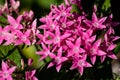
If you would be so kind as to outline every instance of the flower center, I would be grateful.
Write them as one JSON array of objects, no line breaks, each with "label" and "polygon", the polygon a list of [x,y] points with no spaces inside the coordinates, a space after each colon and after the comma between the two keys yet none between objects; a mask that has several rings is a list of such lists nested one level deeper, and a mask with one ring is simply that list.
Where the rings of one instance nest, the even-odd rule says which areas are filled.
[{"label": "flower center", "polygon": [[78,66],[84,66],[84,62],[81,60],[78,61]]},{"label": "flower center", "polygon": [[55,25],[53,24],[49,27],[53,29],[55,28]]},{"label": "flower center", "polygon": [[18,28],[18,24],[14,24],[14,28],[17,29]]},{"label": "flower center", "polygon": [[80,52],[79,51],[79,48],[77,47],[76,47],[72,50],[76,53]]},{"label": "flower center", "polygon": [[55,57],[55,63],[59,63],[60,59],[58,56],[56,59]]},{"label": "flower center", "polygon": [[26,36],[23,36],[22,39],[22,41],[26,41]]},{"label": "flower center", "polygon": [[60,42],[60,38],[58,37],[56,37],[54,41],[56,42],[54,43],[59,43]]},{"label": "flower center", "polygon": [[7,73],[9,72],[4,72],[4,78],[7,78],[9,74]]},{"label": "flower center", "polygon": [[99,24],[97,22],[93,24],[94,27],[98,27]]},{"label": "flower center", "polygon": [[63,28],[66,28],[66,24],[64,22],[62,25]]},{"label": "flower center", "polygon": [[45,56],[48,56],[50,52],[48,49],[45,53],[46,53]]},{"label": "flower center", "polygon": [[0,32],[0,36],[3,37],[7,34],[4,32]]},{"label": "flower center", "polygon": [[91,54],[93,54],[97,51],[93,48],[91,48],[90,51]]}]

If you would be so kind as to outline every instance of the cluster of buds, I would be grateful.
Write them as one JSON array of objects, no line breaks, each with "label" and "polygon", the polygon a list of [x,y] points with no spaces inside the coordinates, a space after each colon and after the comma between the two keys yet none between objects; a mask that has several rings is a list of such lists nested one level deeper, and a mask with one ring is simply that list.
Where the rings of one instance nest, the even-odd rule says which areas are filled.
[{"label": "cluster of buds", "polygon": [[[34,45],[32,44],[38,45],[43,49],[41,50],[36,52],[37,55],[40,55],[40,61],[41,61],[49,57],[51,61],[50,62],[48,66],[48,68],[53,67],[51,66],[56,66],[56,70],[59,72],[62,66],[62,65],[66,65],[67,63],[71,63],[71,65],[70,70],[77,69],[82,76],[84,69],[84,67],[91,67],[95,64],[97,56],[101,58],[101,64],[105,59],[107,57],[114,59],[116,59],[117,58],[113,52],[116,46],[117,45],[113,43],[120,38],[117,36],[115,36],[115,32],[113,28],[114,26],[118,25],[118,23],[112,22],[112,15],[111,15],[107,17],[98,17],[96,14],[97,10],[95,6],[92,14],[92,18],[90,19],[86,18],[90,15],[85,14],[81,6],[81,0],[74,0],[76,1],[70,0],[65,0],[65,3],[63,3],[57,6],[55,5],[51,5],[50,9],[51,9],[50,13],[44,17],[40,18],[39,21],[43,23],[43,24],[37,27],[37,19],[33,19],[34,14],[32,11],[26,12],[22,13],[24,14],[19,14],[18,9],[20,2],[18,1],[10,0],[10,7],[8,7],[8,3],[7,0],[4,6],[0,8],[0,16],[6,17],[7,21],[7,23],[3,26],[2,24],[0,27],[0,44],[3,45],[8,45],[12,44],[16,46],[23,44],[30,45],[28,46]],[[13,71],[14,71],[16,67],[8,68],[8,67],[6,63],[2,61],[2,70],[0,70],[0,79],[8,79],[12,80],[11,75]],[[82,9],[82,14],[79,14],[75,12],[71,12],[72,8],[72,4],[77,4],[80,9],[81,11]],[[38,80],[34,76],[35,72],[35,70],[31,71],[33,72],[26,72],[27,77],[31,76],[32,74],[32,78],[34,77],[32,80]],[[15,16],[11,13],[15,12],[17,16]],[[86,60],[90,59],[90,61],[89,62]],[[6,16],[3,14],[7,14]],[[28,79],[26,78],[26,80],[30,80]]]}]

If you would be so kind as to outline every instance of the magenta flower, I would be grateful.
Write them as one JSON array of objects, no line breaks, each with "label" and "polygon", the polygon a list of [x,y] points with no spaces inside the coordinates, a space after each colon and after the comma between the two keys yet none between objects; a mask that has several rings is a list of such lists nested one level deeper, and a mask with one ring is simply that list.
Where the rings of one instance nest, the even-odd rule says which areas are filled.
[{"label": "magenta flower", "polygon": [[14,66],[10,68],[7,64],[7,62],[6,64],[3,60],[2,63],[2,70],[0,70],[0,80],[13,80],[12,75],[12,74],[15,70],[16,67]]},{"label": "magenta flower", "polygon": [[32,21],[34,16],[34,13],[31,9],[28,13],[28,11],[24,11],[23,14],[23,19],[26,21]]},{"label": "magenta flower", "polygon": [[51,13],[45,17],[41,18],[40,19],[41,22],[46,23],[44,25],[40,25],[39,27],[40,29],[44,29],[52,31],[55,30],[56,27],[58,27],[58,23],[55,19],[54,21],[53,18],[51,14]]},{"label": "magenta flower", "polygon": [[19,45],[25,43],[26,45],[30,45],[31,44],[29,39],[30,33],[30,31],[28,30],[24,33],[23,33],[20,31],[16,31],[17,37],[19,38],[15,41],[15,45]]},{"label": "magenta flower", "polygon": [[38,35],[39,31],[36,27],[37,27],[37,20],[35,19],[30,26],[30,34],[29,38],[32,44],[35,44],[36,40],[36,36]]},{"label": "magenta flower", "polygon": [[83,55],[80,57],[74,56],[73,59],[73,63],[71,67],[70,66],[70,70],[77,69],[78,69],[79,72],[82,76],[84,69],[84,67],[92,67],[92,65],[86,61],[86,59],[87,55]]},{"label": "magenta flower", "polygon": [[114,44],[110,44],[108,47],[105,43],[103,44],[102,44],[101,48],[104,52],[108,53],[100,57],[102,63],[105,59],[106,57],[106,56],[112,59],[117,59],[116,55],[111,51],[114,50],[117,45]]},{"label": "magenta flower", "polygon": [[86,32],[82,32],[82,41],[81,39],[82,43],[81,41],[82,45],[85,45],[93,43],[94,40],[95,42],[96,36],[97,35],[92,36],[93,34],[93,30],[92,29],[88,29]]},{"label": "magenta flower", "polygon": [[72,14],[70,12],[72,8],[70,5],[69,7],[64,5],[65,4],[62,4],[58,6],[58,7],[54,5],[51,5],[51,12],[54,14],[53,17],[54,18],[57,20],[59,20],[61,18],[66,18],[70,16]]},{"label": "magenta flower", "polygon": [[55,60],[54,61],[49,63],[48,68],[49,68],[55,65],[56,67],[57,72],[59,72],[61,68],[63,62],[64,62],[69,58],[65,57],[62,57],[62,47],[60,47],[58,51],[57,55],[53,54],[50,55],[51,58]]},{"label": "magenta flower", "polygon": [[69,37],[71,34],[66,32],[67,33],[63,33],[63,35],[60,31],[59,27],[57,27],[55,31],[54,39],[53,40],[53,44],[54,44],[60,47],[61,46],[61,42],[65,39]]},{"label": "magenta flower", "polygon": [[8,27],[8,29],[12,31],[17,30],[23,29],[23,27],[20,23],[22,18],[22,15],[18,16],[17,19],[14,19],[12,16],[8,15],[8,17],[7,15],[8,21],[10,24]]},{"label": "magenta flower", "polygon": [[41,43],[42,45],[42,51],[35,52],[39,55],[41,55],[40,61],[41,60],[42,60],[46,58],[51,54],[50,50],[50,46],[46,47],[47,46],[43,43]]},{"label": "magenta flower", "polygon": [[92,21],[86,20],[83,21],[91,28],[96,29],[102,29],[106,28],[106,26],[102,24],[105,22],[105,21],[107,17],[105,17],[98,19],[95,13],[93,13],[92,17]]},{"label": "magenta flower", "polygon": [[14,10],[18,9],[19,5],[20,7],[20,2],[19,1],[11,0],[10,0],[11,6],[13,9]]},{"label": "magenta flower", "polygon": [[88,51],[87,53],[90,57],[92,64],[94,64],[96,60],[96,56],[102,56],[106,54],[108,54],[100,49],[101,39],[100,39],[98,40],[92,45],[88,45],[84,48]]},{"label": "magenta flower", "polygon": [[81,54],[79,53],[84,53],[86,51],[82,48],[81,47],[81,38],[77,38],[75,42],[75,44],[70,41],[66,41],[66,43],[69,47],[70,48],[70,52],[68,52],[68,56],[79,55]]},{"label": "magenta flower", "polygon": [[34,76],[36,71],[37,70],[34,70],[30,71],[26,71],[25,74],[25,80],[39,80]]},{"label": "magenta flower", "polygon": [[1,45],[3,41],[7,38],[10,33],[8,33],[8,31],[6,27],[4,28],[3,29],[0,25],[0,43]]}]

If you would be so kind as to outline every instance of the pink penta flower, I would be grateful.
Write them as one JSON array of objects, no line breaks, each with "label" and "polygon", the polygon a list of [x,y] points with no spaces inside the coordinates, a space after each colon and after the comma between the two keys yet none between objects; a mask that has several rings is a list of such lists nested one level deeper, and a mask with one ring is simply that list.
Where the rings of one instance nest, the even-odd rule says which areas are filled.
[{"label": "pink penta flower", "polygon": [[2,28],[0,25],[0,45],[5,39],[6,38],[7,38],[9,33],[8,32],[7,28],[5,27],[6,28]]},{"label": "pink penta flower", "polygon": [[0,70],[0,80],[13,80],[12,75],[13,72],[15,71],[16,67],[14,66],[10,68],[7,64],[7,62],[6,64],[3,60],[2,63],[2,70]]},{"label": "pink penta flower", "polygon": [[38,35],[39,31],[36,27],[37,27],[37,19],[35,19],[30,26],[30,30],[29,28],[30,32],[30,34],[29,38],[32,44],[35,44],[36,40],[36,36]]},{"label": "pink penta flower", "polygon": [[70,70],[77,69],[78,69],[79,72],[82,76],[84,69],[84,67],[92,67],[92,65],[86,61],[86,59],[87,55],[82,55],[81,57],[75,56],[73,58],[73,62],[71,68],[70,66]]},{"label": "pink penta flower", "polygon": [[60,47],[58,51],[57,55],[53,54],[49,56],[55,61],[49,63],[48,68],[49,68],[55,65],[56,67],[57,72],[59,72],[61,68],[63,62],[64,62],[69,58],[65,57],[62,57],[62,47]]},{"label": "pink penta flower", "polygon": [[62,40],[64,40],[65,39],[71,35],[72,34],[68,33],[67,32],[62,34],[60,31],[59,27],[57,27],[55,31],[54,39],[53,40],[53,44],[54,44],[60,47]]},{"label": "pink penta flower", "polygon": [[104,52],[108,53],[100,57],[101,58],[101,62],[103,62],[105,60],[106,56],[112,59],[117,59],[116,55],[111,51],[114,50],[117,45],[115,44],[109,43],[109,45],[106,45],[105,42],[101,45],[100,49],[101,48]]},{"label": "pink penta flower", "polygon": [[85,45],[93,43],[94,40],[95,42],[96,36],[97,35],[92,36],[93,34],[93,30],[92,29],[88,29],[86,32],[82,32],[82,39],[81,37],[82,41],[81,39],[82,43],[81,41],[82,45]]},{"label": "pink penta flower", "polygon": [[22,19],[22,15],[18,16],[17,19],[14,19],[12,16],[8,15],[7,17],[8,21],[10,24],[8,27],[10,31],[11,29],[11,31],[23,29],[23,27],[20,23]]},{"label": "pink penta flower", "polygon": [[28,30],[24,33],[23,33],[20,31],[16,31],[17,37],[19,38],[15,41],[15,45],[19,45],[25,43],[26,45],[30,45],[31,44],[29,38],[30,34],[30,30]]},{"label": "pink penta flower", "polygon": [[81,54],[79,53],[84,53],[86,51],[82,48],[81,47],[81,38],[80,37],[76,39],[75,43],[73,43],[70,41],[66,41],[66,43],[69,47],[70,48],[70,52],[68,52],[68,56],[79,55]]},{"label": "pink penta flower", "polygon": [[54,15],[52,16],[57,20],[59,20],[61,18],[66,18],[72,14],[70,12],[72,8],[70,5],[69,7],[64,5],[65,4],[62,4],[58,6],[58,7],[54,5],[51,5],[51,11]]},{"label": "pink penta flower", "polygon": [[50,50],[50,46],[47,47],[44,43],[40,43],[42,44],[42,51],[35,52],[39,55],[41,55],[40,61],[41,60],[42,60],[46,58],[51,54]]},{"label": "pink penta flower", "polygon": [[96,60],[96,56],[102,56],[106,54],[107,54],[107,53],[100,49],[101,39],[97,40],[93,45],[86,45],[85,49],[87,50],[85,51],[89,51],[87,53],[90,57],[92,64],[94,64]]},{"label": "pink penta flower", "polygon": [[53,20],[53,18],[51,14],[51,13],[45,17],[41,18],[40,19],[41,22],[46,23],[44,24],[39,26],[40,29],[44,29],[52,31],[55,30],[56,26],[57,27],[59,26],[57,24],[59,23],[55,20]]},{"label": "pink penta flower", "polygon": [[10,0],[11,6],[13,9],[14,10],[16,10],[20,5],[20,1]]},{"label": "pink penta flower", "polygon": [[37,70],[34,70],[30,71],[26,71],[25,74],[25,80],[39,80],[34,76],[36,71]]},{"label": "pink penta flower", "polygon": [[90,28],[97,29],[102,29],[106,28],[106,26],[102,24],[105,22],[105,21],[107,17],[105,17],[98,19],[95,13],[93,11],[92,20],[93,21],[85,20],[84,21]]}]

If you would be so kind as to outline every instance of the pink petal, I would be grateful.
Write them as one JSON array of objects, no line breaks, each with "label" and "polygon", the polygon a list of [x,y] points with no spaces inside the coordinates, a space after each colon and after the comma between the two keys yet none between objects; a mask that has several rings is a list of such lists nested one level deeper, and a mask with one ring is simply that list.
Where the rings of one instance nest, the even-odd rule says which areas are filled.
[{"label": "pink petal", "polygon": [[58,26],[55,30],[55,34],[58,36],[60,36],[61,32],[60,34],[60,30]]},{"label": "pink petal", "polygon": [[37,24],[37,19],[35,19],[32,24],[32,28],[33,26],[35,28]]},{"label": "pink petal", "polygon": [[93,13],[92,16],[92,20],[93,22],[97,22],[98,21],[97,17],[95,13]]},{"label": "pink petal", "polygon": [[83,69],[83,67],[79,67],[78,70],[81,75],[83,74],[84,67]]},{"label": "pink petal", "polygon": [[91,56],[90,59],[93,65],[94,63],[95,65],[96,57],[96,56]]},{"label": "pink petal", "polygon": [[110,51],[114,49],[117,45],[113,44],[111,44],[108,48],[107,50],[111,50]]},{"label": "pink petal", "polygon": [[70,36],[71,34],[68,33],[64,33],[61,37],[62,40]]},{"label": "pink petal", "polygon": [[78,38],[77,39],[75,43],[76,46],[80,47],[81,45],[81,38],[80,37]]},{"label": "pink petal", "polygon": [[[13,80],[13,78],[9,75],[7,78],[7,80]],[[3,78],[2,80],[4,80]],[[5,78],[5,80],[6,80],[6,79]]]},{"label": "pink petal", "polygon": [[48,55],[50,56],[50,57],[54,59],[55,57],[56,59],[56,55],[52,53]]},{"label": "pink petal", "polygon": [[76,69],[77,67],[77,65],[73,63],[73,64],[70,68],[70,70]]},{"label": "pink petal", "polygon": [[105,60],[106,56],[107,55],[104,55],[100,57],[101,61],[102,64],[104,60]]},{"label": "pink petal", "polygon": [[86,51],[84,49],[80,48],[79,47],[79,51],[80,53],[84,53]]},{"label": "pink petal", "polygon": [[60,47],[58,51],[58,54],[57,55],[61,57],[62,55],[62,47]]},{"label": "pink petal", "polygon": [[47,68],[49,68],[55,65],[54,64],[52,61],[51,64],[50,62]]},{"label": "pink petal", "polygon": [[104,17],[102,18],[98,21],[101,25],[103,23],[103,21],[104,23],[107,18],[108,17]]},{"label": "pink petal", "polygon": [[106,26],[104,25],[99,25],[100,30],[101,29],[106,28]]},{"label": "pink petal", "polygon": [[16,21],[12,16],[8,15],[7,18],[8,18],[8,22],[12,25],[16,23]]},{"label": "pink petal", "polygon": [[101,39],[100,39],[96,41],[93,45],[96,50],[100,45],[101,43]]},{"label": "pink petal", "polygon": [[67,46],[72,49],[74,46],[74,44],[70,41],[66,41]]},{"label": "pink petal", "polygon": [[96,39],[96,35],[95,35],[91,37],[90,40],[92,42]]},{"label": "pink petal", "polygon": [[11,74],[15,71],[16,67],[16,66],[13,67],[9,69],[9,74]]},{"label": "pink petal", "polygon": [[61,58],[62,62],[63,62],[69,59],[67,57],[63,57]]},{"label": "pink petal", "polygon": [[91,27],[92,26],[92,22],[88,20],[84,20],[83,22],[88,26]]},{"label": "pink petal", "polygon": [[3,60],[2,62],[2,70],[5,71],[7,70],[8,66]]},{"label": "pink petal", "polygon": [[34,76],[36,72],[36,70],[32,70],[31,72],[31,76]]},{"label": "pink petal", "polygon": [[90,30],[86,30],[88,31],[86,32],[89,37],[92,35],[93,31],[94,30],[88,29]]},{"label": "pink petal", "polygon": [[108,54],[107,53],[101,50],[98,50],[98,54],[96,55],[101,56]]},{"label": "pink petal", "polygon": [[117,59],[116,55],[111,53],[111,54],[108,55],[108,57],[110,57],[112,59]]},{"label": "pink petal", "polygon": [[61,64],[57,65],[56,68],[57,72],[59,72],[61,68]]},{"label": "pink petal", "polygon": [[27,39],[24,43],[28,45],[31,45],[31,42],[28,40]]},{"label": "pink petal", "polygon": [[22,18],[22,15],[21,15],[17,17],[16,21],[17,21],[19,24]]},{"label": "pink petal", "polygon": [[85,66],[83,67],[92,67],[92,65],[90,63],[86,62],[85,61]]},{"label": "pink petal", "polygon": [[48,50],[44,43],[40,43],[42,44],[42,48],[45,50]]},{"label": "pink petal", "polygon": [[33,80],[39,80],[35,77],[33,77]]},{"label": "pink petal", "polygon": [[30,58],[28,61],[28,65],[30,66],[32,64],[33,60],[33,59]]}]

